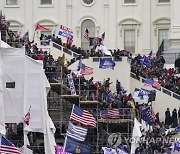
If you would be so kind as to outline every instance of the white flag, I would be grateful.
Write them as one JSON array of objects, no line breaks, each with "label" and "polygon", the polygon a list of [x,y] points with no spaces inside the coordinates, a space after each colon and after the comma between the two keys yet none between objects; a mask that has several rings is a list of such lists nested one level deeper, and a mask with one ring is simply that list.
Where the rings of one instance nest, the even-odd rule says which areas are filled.
[{"label": "white flag", "polygon": [[106,147],[102,147],[102,148],[104,152],[104,154],[117,154],[115,149],[110,148]]},{"label": "white flag", "polygon": [[24,146],[20,148],[21,153],[24,154],[33,154],[33,151],[25,146]]},{"label": "white flag", "polygon": [[139,145],[138,141],[142,135],[141,131],[140,130],[141,123],[135,118],[134,121],[134,125],[133,129],[132,138],[136,141],[132,143],[131,144],[131,154],[134,154],[137,147],[139,147]]},{"label": "white flag", "polygon": [[142,125],[141,130],[144,130],[146,133],[149,129],[148,125],[142,118],[141,121]]},{"label": "white flag", "polygon": [[111,52],[105,47],[107,46],[101,45],[100,45],[98,49],[101,50],[102,50],[102,52],[106,55],[112,56]]},{"label": "white flag", "polygon": [[149,98],[148,95],[142,95],[144,96],[141,95],[140,97],[139,92],[141,91],[135,91],[133,97],[135,99],[139,102],[142,103],[148,103]]}]

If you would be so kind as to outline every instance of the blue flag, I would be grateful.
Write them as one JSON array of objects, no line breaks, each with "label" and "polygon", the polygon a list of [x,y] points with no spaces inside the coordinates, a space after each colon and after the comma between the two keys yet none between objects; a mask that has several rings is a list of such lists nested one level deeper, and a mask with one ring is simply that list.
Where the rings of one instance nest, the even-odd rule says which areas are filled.
[{"label": "blue flag", "polygon": [[84,65],[82,62],[82,59],[80,57],[79,62],[77,67],[77,71],[81,71],[79,70],[83,69]]},{"label": "blue flag", "polygon": [[117,154],[128,154],[129,153],[125,147],[126,146],[120,146],[116,148],[116,150]]},{"label": "blue flag", "polygon": [[143,65],[144,65],[149,68],[152,68],[152,64],[150,58],[149,57],[146,57],[139,59],[139,62]]},{"label": "blue flag", "polygon": [[174,145],[173,151],[180,151],[180,142],[175,142]]},{"label": "blue flag", "polygon": [[86,154],[90,154],[90,145],[89,145],[84,142],[80,142],[72,139],[68,137],[67,137],[65,145],[65,152],[75,153]]},{"label": "blue flag", "polygon": [[116,65],[114,61],[110,59],[106,59],[100,58],[99,64],[99,68],[105,69],[109,68],[114,69],[115,65]]},{"label": "blue flag", "polygon": [[149,106],[148,108],[147,108],[143,110],[143,114],[145,118],[145,121],[150,125],[152,125],[153,124],[155,120],[155,116]]},{"label": "blue flag", "polygon": [[145,83],[144,81],[145,85],[149,85],[153,86],[154,80],[150,78],[146,78]]},{"label": "blue flag", "polygon": [[180,125],[176,127],[175,130],[176,132],[180,132]]},{"label": "blue flag", "polygon": [[154,90],[149,90],[141,88],[141,89],[138,96],[142,95],[142,96],[144,95],[148,95],[149,99],[148,100],[149,102],[154,101],[155,101],[156,95],[156,91]]},{"label": "blue flag", "polygon": [[150,59],[147,57],[145,57],[143,63],[143,64],[149,68],[153,67],[152,66]]}]

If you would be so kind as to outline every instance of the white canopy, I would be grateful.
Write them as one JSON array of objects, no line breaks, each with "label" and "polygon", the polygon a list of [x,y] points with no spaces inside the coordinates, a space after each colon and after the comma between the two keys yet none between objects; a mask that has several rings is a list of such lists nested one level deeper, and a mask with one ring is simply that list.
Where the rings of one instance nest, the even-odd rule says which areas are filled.
[{"label": "white canopy", "polygon": [[[19,49],[13,48],[0,48],[0,123],[20,123],[24,122],[24,117],[30,109],[30,116],[29,125],[23,129],[27,131],[38,132],[44,133],[45,145],[45,149],[46,153],[51,153],[53,149],[53,146],[57,146],[56,145],[54,137],[54,132],[55,128],[49,115],[47,109],[47,94],[50,88],[49,82],[48,82],[43,69],[43,63],[34,60],[25,55],[24,48]],[[0,133],[2,132],[0,124]]]}]

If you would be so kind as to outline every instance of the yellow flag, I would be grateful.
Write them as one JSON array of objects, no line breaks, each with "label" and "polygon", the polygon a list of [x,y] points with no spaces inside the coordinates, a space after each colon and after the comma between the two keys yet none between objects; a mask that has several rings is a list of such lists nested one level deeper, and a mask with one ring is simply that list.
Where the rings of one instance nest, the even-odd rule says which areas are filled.
[{"label": "yellow flag", "polygon": [[6,32],[6,41],[11,39],[10,38],[10,37],[7,31]]},{"label": "yellow flag", "polygon": [[65,55],[64,52],[61,58],[61,61],[64,65],[65,63]]},{"label": "yellow flag", "polygon": [[134,110],[135,108],[135,106],[134,101],[131,101],[131,106]]}]

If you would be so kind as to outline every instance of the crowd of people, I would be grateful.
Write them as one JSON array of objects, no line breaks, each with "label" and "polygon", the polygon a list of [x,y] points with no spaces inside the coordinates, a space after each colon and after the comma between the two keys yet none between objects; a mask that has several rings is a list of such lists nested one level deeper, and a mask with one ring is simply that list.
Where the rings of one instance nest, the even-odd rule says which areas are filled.
[{"label": "crowd of people", "polygon": [[[132,94],[127,94],[127,91],[123,87],[122,83],[120,83],[117,79],[116,84],[116,92],[111,91],[110,85],[113,84],[110,78],[106,79],[102,82],[96,82],[93,77],[88,80],[83,76],[79,76],[68,69],[68,65],[72,63],[67,61],[65,65],[65,61],[62,56],[55,60],[52,55],[47,52],[49,51],[43,51],[37,47],[37,44],[26,40],[25,45],[25,51],[27,55],[36,60],[42,60],[44,67],[46,75],[50,82],[54,80],[58,80],[61,78],[67,78],[68,73],[72,73],[74,84],[78,94],[81,96],[80,100],[98,100],[100,103],[100,109],[127,109],[127,108],[135,110],[139,112],[132,112],[132,110],[122,110],[123,112],[119,114],[125,114],[127,118],[132,118],[138,116],[139,120],[144,119],[143,110],[151,104],[140,104],[133,99]],[[121,51],[118,49],[113,51],[113,56],[119,57],[120,56],[128,56],[131,60],[131,71],[136,74],[137,80],[141,76],[144,78],[156,78],[162,86],[180,95],[180,78],[176,76],[174,69],[168,69],[164,68],[165,61],[163,57],[161,56],[154,57],[151,59],[152,67],[150,68],[140,63],[140,61],[143,57],[139,55],[134,58],[131,58],[131,54],[125,50]],[[170,138],[173,134],[166,133],[166,129],[170,128],[174,128],[178,126],[180,122],[180,108],[177,114],[177,109],[174,109],[171,116],[169,109],[165,113],[165,122],[160,122],[158,113],[156,114],[156,118],[150,130],[142,130],[142,139],[148,140],[148,142],[142,142],[136,150],[136,154],[145,153],[150,154],[155,152],[162,153],[170,149],[168,148],[172,145],[167,142],[162,142],[163,139],[166,140]],[[90,51],[85,51],[80,48],[78,48],[74,45],[63,43],[62,44],[62,40],[54,35],[46,37],[42,35],[40,39],[44,45],[48,45],[49,39],[58,44],[63,46],[65,49],[69,49],[77,53],[82,55],[82,57],[86,58],[90,56],[104,56],[100,52]],[[162,140],[155,140],[161,136]],[[71,61],[75,62],[75,58]],[[66,82],[68,83],[68,79]]]},{"label": "crowd of people", "polygon": [[140,76],[146,79],[149,78],[157,80],[160,84],[163,87],[178,94],[180,94],[180,77],[177,76],[174,68],[170,68],[168,69],[164,68],[165,61],[163,57],[164,56],[157,56],[153,57],[150,59],[151,63],[151,67],[148,67],[142,64],[140,61],[143,57],[139,54],[137,54],[139,55],[131,59],[131,72],[135,73],[136,74],[136,78],[139,79]]}]

